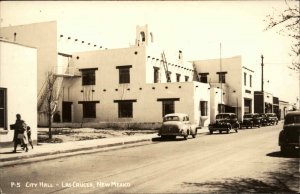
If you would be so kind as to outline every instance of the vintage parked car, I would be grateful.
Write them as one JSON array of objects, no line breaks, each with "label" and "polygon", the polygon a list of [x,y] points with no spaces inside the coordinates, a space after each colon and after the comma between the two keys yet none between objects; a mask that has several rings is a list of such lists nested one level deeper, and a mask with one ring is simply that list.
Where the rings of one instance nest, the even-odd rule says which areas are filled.
[{"label": "vintage parked car", "polygon": [[277,126],[278,122],[278,119],[276,114],[274,113],[266,113],[266,114],[269,124],[275,125],[276,124]]},{"label": "vintage parked car", "polygon": [[261,119],[262,119],[259,114],[255,113],[247,113],[249,114],[244,114],[242,123],[240,123],[240,128],[244,127],[249,128],[249,127],[254,128],[252,127],[257,126],[259,129],[261,126]]},{"label": "vintage parked car", "polygon": [[261,126],[266,126],[270,125],[269,121],[266,114],[265,113],[261,113],[259,114],[261,118]]},{"label": "vintage parked car", "polygon": [[168,114],[164,116],[163,121],[162,127],[159,130],[158,135],[162,137],[160,138],[164,138],[171,137],[176,138],[176,136],[183,136],[185,140],[186,139],[187,139],[190,134],[193,138],[195,138],[197,134],[197,130],[201,128],[202,127],[196,126],[198,125],[193,124],[189,121],[189,117],[187,114],[181,113],[171,113],[173,114]]},{"label": "vintage parked car", "polygon": [[238,132],[238,127],[239,129],[240,125],[237,118],[236,114],[232,113],[221,113],[217,115],[216,116],[216,122],[214,123],[209,124],[208,129],[209,127],[209,129],[211,135],[214,131],[219,131],[219,133],[222,133],[222,131],[226,131],[228,133],[233,129],[236,131],[234,132]]},{"label": "vintage parked car", "polygon": [[300,122],[300,111],[293,111],[295,112],[291,112],[287,113],[286,117],[285,117],[283,129],[280,133],[279,136],[279,144],[282,153],[286,153],[293,150],[293,149],[298,148],[299,150]]}]

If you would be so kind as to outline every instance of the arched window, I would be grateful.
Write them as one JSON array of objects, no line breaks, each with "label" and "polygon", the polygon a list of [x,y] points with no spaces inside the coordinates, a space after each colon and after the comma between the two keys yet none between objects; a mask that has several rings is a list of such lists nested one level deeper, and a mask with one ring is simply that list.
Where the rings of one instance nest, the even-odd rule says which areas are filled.
[{"label": "arched window", "polygon": [[140,32],[140,37],[141,35],[142,42],[145,42],[145,34],[142,30],[142,32]]},{"label": "arched window", "polygon": [[154,41],[154,37],[152,32],[150,32],[151,43],[155,42]]}]

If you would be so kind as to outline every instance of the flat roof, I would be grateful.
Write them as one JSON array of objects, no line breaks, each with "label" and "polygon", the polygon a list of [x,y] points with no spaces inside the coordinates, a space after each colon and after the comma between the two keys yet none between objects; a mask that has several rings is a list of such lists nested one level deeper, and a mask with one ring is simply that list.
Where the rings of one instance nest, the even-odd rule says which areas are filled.
[{"label": "flat roof", "polygon": [[4,39],[1,37],[0,38],[0,42],[4,42],[7,43],[21,46],[30,48],[37,49],[36,47],[30,46],[23,44],[11,41]]}]

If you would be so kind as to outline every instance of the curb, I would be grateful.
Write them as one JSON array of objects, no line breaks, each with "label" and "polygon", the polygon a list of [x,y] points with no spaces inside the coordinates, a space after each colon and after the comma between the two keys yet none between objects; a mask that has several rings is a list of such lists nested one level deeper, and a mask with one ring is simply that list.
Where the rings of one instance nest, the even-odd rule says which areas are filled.
[{"label": "curb", "polygon": [[[59,158],[63,157],[62,154],[67,154],[66,156],[78,155],[76,153],[78,152],[83,152],[83,153],[79,153],[84,155],[83,151],[89,150],[91,152],[86,152],[86,153],[90,153],[97,152],[98,149],[108,148],[112,148],[115,147],[118,149],[130,147],[134,147],[133,143],[134,144],[136,144],[146,142],[152,142],[152,138],[146,138],[144,139],[129,141],[125,141],[116,143],[112,143],[103,145],[98,145],[86,147],[72,149],[60,151],[54,151],[42,153],[38,153],[30,155],[25,155],[7,158],[0,158],[0,163],[1,161],[0,167],[10,166],[19,164],[30,163],[37,161],[41,161]],[[33,161],[25,161],[29,159],[37,159]],[[46,159],[42,159],[39,157],[43,157],[46,156],[48,157]],[[132,145],[133,146],[128,146],[128,145]],[[106,151],[108,150],[103,150]]]},{"label": "curb", "polygon": [[[145,142],[156,143],[160,143],[156,141],[152,141],[156,138],[160,138],[158,135],[157,137],[143,138],[143,139],[128,141],[124,141],[115,143],[111,143],[103,145],[97,145],[72,149],[59,151],[53,151],[41,153],[38,153],[30,155],[25,155],[7,158],[0,158],[0,163],[1,161],[0,168],[5,167],[17,165],[22,164],[26,164],[40,161],[44,161],[49,160],[77,155],[94,153],[99,152],[103,152],[113,150],[117,150],[121,149],[146,145]],[[206,132],[196,134],[198,138],[207,134]]]}]

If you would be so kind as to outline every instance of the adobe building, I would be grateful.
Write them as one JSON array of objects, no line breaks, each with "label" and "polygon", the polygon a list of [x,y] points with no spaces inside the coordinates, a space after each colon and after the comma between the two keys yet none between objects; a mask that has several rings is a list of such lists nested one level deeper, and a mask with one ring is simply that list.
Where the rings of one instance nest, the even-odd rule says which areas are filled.
[{"label": "adobe building", "polygon": [[36,109],[37,101],[37,91],[35,86],[37,83],[37,49],[5,40],[0,39],[0,105],[0,147],[13,146],[14,129],[9,126],[15,123],[16,119],[16,114],[21,114],[22,119],[31,127],[32,133],[32,139],[35,143],[37,140],[37,113]]},{"label": "adobe building", "polygon": [[[86,40],[80,39],[77,37],[65,34],[63,30],[59,28],[56,21],[48,21],[50,22],[45,22],[22,25],[13,26],[5,27],[0,28],[0,37],[8,41],[26,45],[37,48],[37,80],[36,84],[37,97],[38,101],[36,106],[38,113],[38,124],[41,126],[46,126],[48,123],[47,114],[45,113],[44,98],[47,91],[46,82],[47,73],[52,72],[66,72],[66,68],[70,61],[71,53],[75,51],[88,50],[94,50],[103,48],[98,44]],[[63,80],[63,77],[57,77],[58,86]],[[68,68],[68,71],[75,71],[74,69]]]},{"label": "adobe building", "polygon": [[180,51],[174,56],[160,48],[153,42],[153,33],[150,32],[147,25],[143,26],[137,26],[135,44],[127,48],[122,48],[71,53],[70,68],[79,70],[72,75],[68,74],[60,75],[65,77],[63,82],[58,109],[61,113],[63,125],[75,123],[81,123],[85,126],[99,126],[103,124],[141,123],[145,125],[162,123],[162,117],[166,114],[176,112],[183,112],[189,114],[191,122],[200,125],[205,126],[209,124],[210,98],[209,84],[194,81],[194,70],[192,64],[183,60],[183,52]]},{"label": "adobe building", "polygon": [[210,118],[211,121],[215,121],[215,116],[219,113],[229,112],[237,114],[239,120],[242,120],[244,113],[253,113],[253,79],[254,71],[243,65],[241,56],[234,56],[236,57],[218,59],[198,60],[192,61],[195,67],[197,73],[199,77],[199,81],[202,83],[207,83],[210,85],[210,89],[211,93],[210,98],[211,113]]}]

